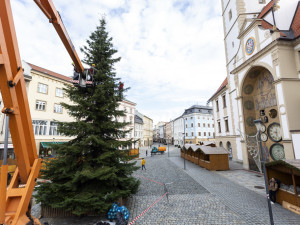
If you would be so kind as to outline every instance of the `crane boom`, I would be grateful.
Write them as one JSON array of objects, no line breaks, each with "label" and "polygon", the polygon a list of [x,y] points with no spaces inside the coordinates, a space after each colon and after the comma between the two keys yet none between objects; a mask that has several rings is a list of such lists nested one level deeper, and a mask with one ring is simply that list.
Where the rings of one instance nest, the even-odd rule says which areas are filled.
[{"label": "crane boom", "polygon": [[[0,88],[4,105],[2,112],[9,116],[9,126],[11,137],[18,166],[11,180],[9,187],[7,189],[7,165],[1,165],[0,192],[0,224],[21,225],[29,224],[33,221],[34,224],[41,224],[38,220],[28,216],[28,207],[31,197],[41,166],[41,159],[38,158],[27,94],[23,71],[22,67],[13,19],[10,0],[0,0]],[[59,14],[55,8],[52,0],[34,0],[35,2],[53,25],[67,50],[75,65],[76,72],[84,77],[87,73],[84,69],[66,30]]]},{"label": "crane boom", "polygon": [[83,73],[84,69],[82,64],[77,54],[74,46],[69,36],[63,23],[59,13],[56,9],[52,1],[53,0],[34,0],[34,1],[42,11],[49,20],[50,23],[52,23],[59,36],[68,52],[74,63],[78,73]]}]

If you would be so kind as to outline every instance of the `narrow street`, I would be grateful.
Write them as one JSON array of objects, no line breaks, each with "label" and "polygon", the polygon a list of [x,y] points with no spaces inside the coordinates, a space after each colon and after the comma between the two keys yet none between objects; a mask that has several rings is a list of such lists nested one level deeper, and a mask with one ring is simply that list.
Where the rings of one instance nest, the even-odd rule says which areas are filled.
[{"label": "narrow street", "polygon": [[[140,150],[141,154],[146,160],[146,171],[139,170],[133,175],[141,180],[140,191],[128,201],[128,206],[130,210],[130,222],[142,214],[133,224],[261,224],[270,224],[267,203],[264,193],[264,189],[255,189],[254,186],[260,186],[264,187],[263,178],[258,174],[242,170],[238,170],[211,172],[186,161],[186,170],[183,170],[183,160],[179,156],[179,149],[174,147],[170,147],[169,158],[167,152],[163,155],[158,154],[151,157],[148,150],[148,156],[145,157],[145,149]],[[293,213],[283,208],[278,203],[272,206],[275,224],[299,224],[300,216]],[[161,197],[165,192],[165,188],[159,183],[165,183],[168,190],[168,200],[165,196],[144,213],[144,211]],[[140,159],[137,164],[140,165]]]}]

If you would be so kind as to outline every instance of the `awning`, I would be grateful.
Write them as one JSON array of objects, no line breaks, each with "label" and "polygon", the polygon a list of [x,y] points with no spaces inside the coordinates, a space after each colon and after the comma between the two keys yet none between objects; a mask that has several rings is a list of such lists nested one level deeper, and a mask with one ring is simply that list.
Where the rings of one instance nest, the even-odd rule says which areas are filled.
[{"label": "awning", "polygon": [[44,147],[46,149],[51,148],[50,145],[55,144],[62,144],[66,142],[40,142],[40,143],[43,149]]}]

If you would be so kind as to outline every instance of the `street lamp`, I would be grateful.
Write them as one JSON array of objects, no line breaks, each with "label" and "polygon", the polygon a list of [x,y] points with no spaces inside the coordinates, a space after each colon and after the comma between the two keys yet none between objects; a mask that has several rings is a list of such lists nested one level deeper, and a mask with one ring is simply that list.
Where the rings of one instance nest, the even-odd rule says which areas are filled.
[{"label": "street lamp", "polygon": [[169,135],[168,137],[168,158],[169,156]]},{"label": "street lamp", "polygon": [[264,155],[262,151],[261,134],[262,120],[260,119],[256,120],[254,120],[255,125],[258,132],[258,141],[260,144],[260,153],[263,166],[263,170],[265,185],[267,199],[269,212],[270,222],[271,225],[274,225],[273,216],[272,211],[271,204],[269,196],[268,185],[266,174],[266,170],[265,163]]}]

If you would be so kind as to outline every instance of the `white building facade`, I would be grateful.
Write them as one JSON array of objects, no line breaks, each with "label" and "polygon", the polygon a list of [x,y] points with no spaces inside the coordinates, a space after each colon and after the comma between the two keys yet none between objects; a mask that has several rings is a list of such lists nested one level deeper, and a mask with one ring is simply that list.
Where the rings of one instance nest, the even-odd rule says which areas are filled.
[{"label": "white building facade", "polygon": [[179,117],[173,120],[173,124],[174,144],[176,146],[183,146],[184,142],[184,120],[182,116]]},{"label": "white building facade", "polygon": [[187,109],[186,109],[182,117],[184,121],[184,123],[185,143],[196,144],[197,144],[201,141],[205,141],[214,139],[214,123],[213,112],[212,107],[206,106],[194,105]]}]

